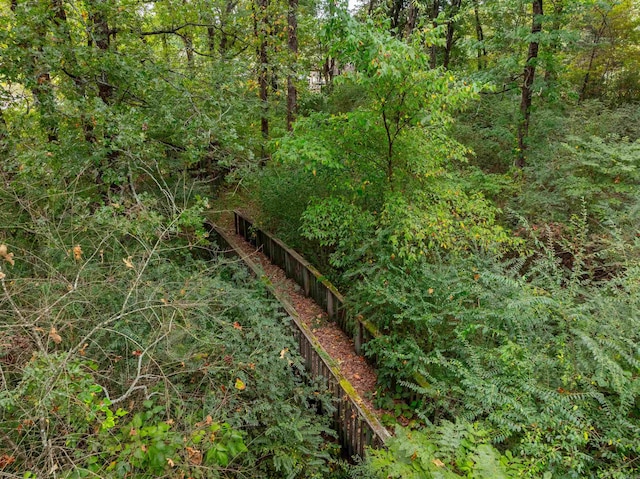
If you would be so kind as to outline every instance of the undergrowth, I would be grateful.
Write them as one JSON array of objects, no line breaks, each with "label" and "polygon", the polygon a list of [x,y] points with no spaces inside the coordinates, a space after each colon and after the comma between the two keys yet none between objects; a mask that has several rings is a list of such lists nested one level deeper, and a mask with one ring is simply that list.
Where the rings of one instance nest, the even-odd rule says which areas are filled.
[{"label": "undergrowth", "polygon": [[5,477],[318,477],[332,473],[335,447],[324,439],[333,435],[325,418],[314,413],[318,402],[328,411],[332,407],[320,385],[308,381],[293,340],[277,307],[265,298],[262,290],[236,262],[210,256],[210,242],[201,226],[207,201],[191,193],[185,182],[163,188],[164,198],[140,191],[134,196],[112,197],[109,204],[101,205],[83,197],[81,188],[64,189],[50,183],[47,195],[38,195],[36,187],[17,174],[2,191],[0,218],[0,470]]}]

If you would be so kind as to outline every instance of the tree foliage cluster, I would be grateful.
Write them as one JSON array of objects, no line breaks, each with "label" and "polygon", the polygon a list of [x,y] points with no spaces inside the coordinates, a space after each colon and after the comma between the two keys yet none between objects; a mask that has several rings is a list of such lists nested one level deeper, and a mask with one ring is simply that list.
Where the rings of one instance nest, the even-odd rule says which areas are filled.
[{"label": "tree foliage cluster", "polygon": [[[379,367],[380,405],[403,415],[430,436],[449,420],[463,428],[475,423],[487,432],[494,447],[510,457],[494,476],[462,468],[432,439],[420,447],[400,433],[390,455],[376,454],[370,465],[382,477],[446,477],[447,472],[477,477],[632,477],[638,471],[640,425],[638,307],[638,104],[616,83],[627,67],[596,59],[611,45],[584,45],[597,14],[620,44],[637,42],[614,27],[621,4],[545,3],[545,14],[527,11],[525,3],[464,4],[452,15],[456,2],[434,2],[439,12],[408,33],[408,24],[394,23],[394,5],[371,3],[359,23],[347,18],[327,26],[336,37],[333,54],[354,67],[333,82],[331,92],[295,125],[293,134],[276,141],[273,165],[263,173],[258,201],[271,226],[312,255],[345,287],[354,313],[363,315],[384,333],[366,346]],[[491,17],[483,26],[484,41],[473,43],[463,20],[473,21],[480,13]],[[595,63],[611,71],[594,80]],[[409,410],[396,405],[402,396],[410,405]],[[536,42],[540,56],[531,56],[531,43]],[[403,453],[410,457],[406,471],[402,465]],[[429,11],[416,4],[419,14],[428,15]],[[453,46],[447,33],[453,24]],[[585,66],[585,54],[595,62]],[[478,62],[471,62],[474,45]],[[638,22],[631,14],[624,21]]]},{"label": "tree foliage cluster", "polygon": [[261,135],[251,122],[261,106],[255,91],[255,6],[250,3],[212,2],[197,5],[185,2],[39,1],[0,2],[0,371],[0,476],[12,477],[330,477],[338,468],[327,417],[316,415],[316,407],[332,408],[321,386],[308,379],[285,319],[258,284],[236,262],[211,257],[203,225],[210,195],[223,174],[253,165],[259,159]]},{"label": "tree foliage cluster", "polygon": [[331,1],[227,0],[5,0],[0,3],[0,329],[0,473],[20,477],[314,477],[346,474],[334,462],[325,419],[313,414],[318,403],[331,410],[321,390],[305,380],[300,360],[275,308],[239,267],[205,256],[201,225],[209,196],[226,176],[233,191],[249,191],[263,222],[315,260],[346,292],[353,308],[385,333],[366,347],[379,366],[379,406],[397,410],[414,429],[399,429],[388,447],[348,473],[355,477],[634,477],[640,468],[639,234],[640,12],[632,0],[415,0],[372,0],[352,7]]}]

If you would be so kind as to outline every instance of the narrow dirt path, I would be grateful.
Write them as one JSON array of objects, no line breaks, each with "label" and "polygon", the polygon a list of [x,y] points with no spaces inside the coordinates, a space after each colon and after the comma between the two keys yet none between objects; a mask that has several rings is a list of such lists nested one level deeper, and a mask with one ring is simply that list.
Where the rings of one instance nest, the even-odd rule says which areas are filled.
[{"label": "narrow dirt path", "polygon": [[348,380],[363,400],[367,407],[380,418],[386,411],[375,408],[372,401],[375,397],[377,377],[376,371],[364,358],[355,353],[353,340],[347,336],[337,324],[329,320],[327,314],[310,298],[304,295],[301,288],[292,280],[287,278],[284,271],[271,263],[269,259],[241,236],[236,234],[234,224],[233,213],[225,212],[216,220],[216,224],[229,235],[235,238],[242,251],[260,264],[267,276],[279,293],[283,293],[288,298],[302,320],[311,330],[327,353],[339,364],[341,372]]}]

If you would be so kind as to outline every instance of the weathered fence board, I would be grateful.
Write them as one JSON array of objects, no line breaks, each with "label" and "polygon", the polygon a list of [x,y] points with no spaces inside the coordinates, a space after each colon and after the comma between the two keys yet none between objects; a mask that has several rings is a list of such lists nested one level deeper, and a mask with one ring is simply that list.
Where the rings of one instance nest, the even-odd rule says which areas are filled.
[{"label": "weathered fence board", "polygon": [[[338,365],[323,348],[310,330],[300,319],[295,309],[283,295],[267,282],[265,282],[267,289],[272,296],[279,301],[284,311],[291,319],[294,337],[298,343],[300,353],[304,360],[307,371],[314,377],[324,379],[324,383],[334,398],[335,411],[333,416],[334,424],[341,444],[349,456],[358,455],[363,457],[367,447],[382,448],[391,434],[380,423],[376,416],[368,409],[352,386],[341,373]],[[255,245],[259,242],[263,247],[268,249],[281,265],[290,264],[291,271],[299,271],[300,282],[304,283],[306,277],[319,283],[316,276],[308,274],[308,263],[296,253],[294,255],[288,254],[280,241],[265,234],[259,234],[255,237],[262,237],[257,241],[251,241]],[[211,234],[215,236],[224,254],[229,254],[230,251],[239,256],[257,277],[264,277],[263,273],[256,263],[239,249],[234,239],[212,223],[207,225]],[[249,231],[250,227],[236,217],[236,231]]]}]

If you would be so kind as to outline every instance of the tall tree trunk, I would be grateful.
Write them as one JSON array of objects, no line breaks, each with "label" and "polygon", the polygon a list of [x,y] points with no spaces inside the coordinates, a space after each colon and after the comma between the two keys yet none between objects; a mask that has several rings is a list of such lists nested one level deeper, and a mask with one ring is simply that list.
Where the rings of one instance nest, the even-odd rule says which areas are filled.
[{"label": "tall tree trunk", "polygon": [[54,14],[53,19],[56,27],[58,31],[55,37],[61,38],[65,48],[63,51],[64,67],[63,69],[68,76],[70,76],[79,92],[84,97],[85,83],[79,72],[78,63],[73,48],[73,41],[70,30],[64,5],[62,0],[51,0],[51,7]]},{"label": "tall tree trunk", "polygon": [[[90,34],[92,43],[94,43],[103,57],[108,55],[110,46],[110,31],[106,15],[103,10],[104,6],[104,0],[92,0],[89,4],[91,9],[89,15],[91,26]],[[114,102],[115,89],[110,80],[108,72],[103,68],[96,82],[98,89],[98,96],[106,106],[112,106]],[[96,185],[104,185],[103,177],[106,169],[115,168],[119,153],[112,144],[114,139],[113,135],[104,135],[108,148],[106,155],[106,165],[103,164],[99,165],[96,180]],[[117,191],[117,185],[112,183],[108,187],[104,195],[105,201],[109,201],[109,193]]]},{"label": "tall tree trunk", "polygon": [[414,30],[417,23],[419,11],[417,6],[412,0],[408,9],[407,18],[407,22],[405,26],[405,38],[409,38]]},{"label": "tall tree trunk", "polygon": [[221,33],[219,45],[221,56],[224,58],[226,55],[228,48],[228,38],[224,31],[221,31]]},{"label": "tall tree trunk", "polygon": [[[187,31],[183,30],[181,34],[178,34],[183,41],[187,58],[187,62],[188,70],[194,70],[194,54],[193,39],[191,33]],[[182,4],[184,7],[187,3],[187,0],[182,0]]]},{"label": "tall tree trunk", "polygon": [[579,103],[585,100],[587,96],[588,86],[595,56],[596,52],[596,47],[594,46],[591,52],[589,61],[586,73],[585,73],[580,91],[579,98]]},{"label": "tall tree trunk", "polygon": [[215,30],[212,26],[208,26],[207,29],[207,42],[209,53],[210,54],[212,58],[215,54],[215,40],[216,42],[215,34]]},{"label": "tall tree trunk", "polygon": [[[67,48],[63,51],[64,65],[63,71],[72,79],[77,93],[80,98],[86,99],[87,95],[86,86],[87,81],[82,74],[77,59],[73,50],[73,41],[64,5],[62,0],[51,0],[51,4],[54,14],[54,22],[64,43]],[[86,143],[95,143],[96,139],[94,133],[93,125],[83,110],[80,114],[80,121],[83,131]]]},{"label": "tall tree trunk", "polygon": [[[437,28],[437,18],[439,13],[440,5],[439,0],[433,0],[431,14],[430,14],[432,22],[433,28]],[[430,49],[430,68],[435,69],[437,65],[437,45],[433,44]]]},{"label": "tall tree trunk", "polygon": [[456,23],[453,18],[459,13],[462,1],[463,0],[453,0],[451,4],[451,8],[449,16],[449,20],[447,25],[446,34],[446,40],[443,64],[444,69],[448,69],[451,57],[452,49],[454,44],[454,40],[455,30]]},{"label": "tall tree trunk", "polygon": [[[269,68],[268,57],[267,24],[267,16],[268,0],[257,0],[259,11],[254,11],[254,32],[257,42],[258,75],[259,95],[261,103],[261,131],[263,139],[266,141],[269,136],[269,123],[268,114],[269,110],[268,99],[268,89],[269,83],[268,74]],[[262,150],[262,164],[266,163],[267,155],[266,150],[263,143]]]},{"label": "tall tree trunk", "polygon": [[[110,44],[110,32],[106,16],[102,10],[103,6],[103,0],[98,0],[90,2],[91,8],[90,18],[92,26],[90,42],[95,44],[98,48],[103,56],[107,54]],[[103,69],[97,82],[98,92],[100,99],[109,106],[112,102],[114,94],[114,87],[110,83],[107,71]]]},{"label": "tall tree trunk", "polygon": [[517,132],[518,142],[518,152],[515,163],[515,167],[522,168],[525,166],[526,153],[530,119],[530,113],[532,102],[532,87],[535,77],[536,63],[539,47],[539,34],[542,30],[543,0],[532,0],[533,17],[532,24],[532,40],[529,44],[527,60],[525,64],[520,107],[520,119]]},{"label": "tall tree trunk", "polygon": [[401,33],[399,25],[400,21],[400,17],[403,7],[403,0],[392,0],[391,2],[389,14],[390,21],[390,25],[391,33],[395,36],[400,37]]},{"label": "tall tree trunk", "polygon": [[322,75],[324,78],[324,83],[328,92],[333,88],[333,81],[334,77],[338,74],[338,67],[335,57],[327,56],[323,65],[322,70]]},{"label": "tall tree trunk", "polygon": [[189,70],[193,70],[195,68],[194,61],[194,54],[193,41],[190,34],[186,33],[182,33],[184,34],[179,35],[183,41],[187,58],[187,65]]},{"label": "tall tree trunk", "polygon": [[479,11],[478,0],[473,0],[473,4],[475,21],[476,36],[478,41],[480,45],[477,50],[478,66],[478,70],[481,70],[486,67],[486,57],[487,55],[486,48],[484,45],[484,36]]},{"label": "tall tree trunk", "polygon": [[[0,109],[0,153],[2,156],[4,158],[8,152],[9,132],[7,124],[2,109]],[[4,161],[0,158],[0,171],[1,173]]]},{"label": "tall tree trunk", "polygon": [[224,13],[221,17],[220,22],[220,52],[222,57],[225,58],[227,51],[230,48],[228,35],[225,29],[226,24],[229,17],[230,17],[237,5],[237,0],[227,0],[227,1]]},{"label": "tall tree trunk", "polygon": [[295,83],[295,78],[297,71],[298,49],[297,24],[297,18],[298,0],[289,0],[288,21],[288,45],[290,52],[292,64],[287,79],[287,128],[290,132],[297,113],[297,91]]},{"label": "tall tree trunk", "polygon": [[[551,32],[559,32],[562,27],[561,17],[564,9],[564,0],[553,0],[553,18],[551,24]],[[553,67],[549,68],[548,63],[545,69],[544,79],[546,86],[551,86],[557,80],[557,70]],[[561,44],[557,36],[552,34],[552,39],[549,45],[549,52],[548,57],[553,60],[557,52],[559,51]]]},{"label": "tall tree trunk", "polygon": [[607,19],[604,13],[602,21],[600,28],[596,31],[594,31],[593,45],[590,54],[587,70],[583,79],[582,85],[580,91],[579,98],[580,103],[587,98],[588,86],[599,44],[605,31],[607,27]]},{"label": "tall tree trunk", "polygon": [[170,64],[171,60],[170,50],[168,41],[167,40],[167,36],[166,34],[162,34],[161,36],[160,34],[161,39],[162,51],[163,60],[168,64]]},{"label": "tall tree trunk", "polygon": [[369,0],[367,11],[369,17],[372,17],[373,15],[376,4],[376,0]]},{"label": "tall tree trunk", "polygon": [[10,181],[11,177],[6,170],[6,164],[10,150],[9,131],[2,109],[0,107],[0,188],[4,188],[6,184]]},{"label": "tall tree trunk", "polygon": [[[56,112],[56,104],[54,91],[49,71],[44,68],[37,59],[34,59],[34,68],[35,84],[32,91],[40,112],[40,123],[47,135],[47,139],[50,143],[58,141],[58,122]],[[43,51],[39,48],[39,54],[42,55]]]}]

